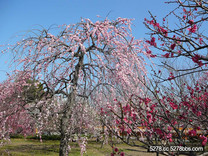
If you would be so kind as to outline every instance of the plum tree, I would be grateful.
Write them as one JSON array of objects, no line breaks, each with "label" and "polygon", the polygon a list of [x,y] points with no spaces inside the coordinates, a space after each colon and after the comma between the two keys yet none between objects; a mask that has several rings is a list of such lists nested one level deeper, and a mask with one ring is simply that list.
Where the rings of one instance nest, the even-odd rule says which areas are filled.
[{"label": "plum tree", "polygon": [[[141,84],[136,78],[146,75],[145,65],[143,55],[150,57],[143,48],[148,46],[141,41],[134,38],[131,32],[131,19],[119,18],[113,21],[106,19],[103,21],[97,21],[94,23],[88,19],[82,19],[80,23],[69,25],[63,25],[59,27],[60,31],[56,35],[52,35],[49,30],[44,29],[33,33],[18,42],[12,49],[15,54],[14,61],[18,63],[23,73],[30,73],[30,79],[39,81],[43,87],[45,96],[35,104],[33,104],[33,107],[41,107],[45,109],[45,114],[53,112],[59,116],[57,123],[61,134],[60,149],[59,156],[68,155],[69,149],[68,144],[70,137],[72,127],[71,124],[75,118],[76,114],[73,115],[74,108],[81,104],[90,102],[100,98],[97,96],[93,96],[93,92],[99,92],[103,97],[106,93],[111,94],[116,93],[116,87],[114,87],[114,82],[119,82],[125,88],[130,90],[132,85]],[[60,95],[64,102],[59,107],[50,99]],[[47,122],[47,117],[50,115],[46,115],[39,129],[43,129]],[[43,115],[42,111],[36,111],[38,116]],[[83,118],[81,119],[88,120]]]},{"label": "plum tree", "polygon": [[183,73],[175,76],[176,77],[185,75],[190,74],[194,72],[200,72],[207,71],[208,56],[207,53],[207,31],[206,27],[208,19],[207,15],[208,5],[206,1],[202,0],[183,0],[185,1],[177,0],[174,1],[168,1],[167,4],[175,4],[176,8],[168,13],[163,19],[162,22],[157,22],[159,21],[155,16],[150,13],[151,19],[145,19],[144,23],[150,31],[149,33],[150,39],[146,40],[147,43],[161,52],[157,54],[148,49],[148,52],[155,56],[177,60],[182,59],[183,61],[187,59],[192,61],[195,66],[189,67],[183,68],[185,67],[179,67],[182,69],[174,69],[174,67],[169,65],[166,61],[162,64],[168,68],[171,68],[178,71],[183,71]]}]

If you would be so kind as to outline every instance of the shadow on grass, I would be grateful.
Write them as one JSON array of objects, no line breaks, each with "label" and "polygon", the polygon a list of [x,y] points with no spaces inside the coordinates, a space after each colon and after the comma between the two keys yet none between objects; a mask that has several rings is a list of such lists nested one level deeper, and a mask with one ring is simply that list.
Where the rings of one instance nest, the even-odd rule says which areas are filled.
[{"label": "shadow on grass", "polygon": [[35,151],[42,151],[57,152],[58,154],[58,149],[56,145],[20,145],[16,147],[15,150],[22,151],[26,151],[30,150]]},{"label": "shadow on grass", "polygon": [[[32,145],[27,145],[23,144],[25,145],[8,146],[2,151],[8,151],[5,153],[11,153],[13,155],[22,154],[20,153],[24,154],[28,154],[27,153],[31,155],[36,154],[40,154],[49,155],[53,153],[53,155],[56,154],[58,155],[59,152],[58,147],[57,145],[38,145],[30,144]],[[1,154],[1,150],[0,152]],[[16,154],[13,154],[14,153]]]},{"label": "shadow on grass", "polygon": [[147,151],[143,150],[131,149],[127,149],[126,148],[123,150],[129,151],[140,152],[149,153]]}]

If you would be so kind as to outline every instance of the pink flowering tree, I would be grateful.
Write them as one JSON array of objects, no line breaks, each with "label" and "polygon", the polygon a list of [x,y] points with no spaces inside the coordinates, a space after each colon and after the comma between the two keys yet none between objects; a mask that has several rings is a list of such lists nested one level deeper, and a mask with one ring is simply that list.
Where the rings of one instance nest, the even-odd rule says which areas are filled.
[{"label": "pink flowering tree", "polygon": [[[17,134],[30,135],[36,133],[41,137],[41,132],[44,131],[44,132],[51,131],[49,132],[57,131],[58,126],[56,126],[58,119],[58,109],[63,104],[59,101],[57,97],[52,98],[43,90],[42,85],[37,81],[31,81],[31,72],[26,72],[15,71],[13,75],[9,76],[7,80],[1,83],[1,95],[0,93],[1,106],[0,110],[1,114],[1,122],[2,128],[1,135],[2,135],[1,139],[9,139],[9,136]],[[49,120],[44,120],[47,118]],[[42,125],[47,125],[45,127]]]},{"label": "pink flowering tree", "polygon": [[[142,142],[147,149],[151,151],[150,146],[156,146],[160,145],[167,147],[176,146],[181,147],[200,146],[204,147],[207,142],[207,86],[206,77],[199,78],[205,80],[202,84],[200,80],[196,81],[192,81],[193,85],[189,85],[186,81],[178,83],[177,78],[186,75],[198,72],[204,73],[207,69],[207,37],[205,33],[206,31],[207,15],[207,1],[184,0],[184,1],[177,0],[166,3],[177,5],[176,8],[163,18],[163,22],[159,23],[155,16],[150,13],[152,19],[145,19],[145,24],[150,31],[150,39],[146,39],[146,43],[161,52],[157,54],[148,47],[145,47],[146,52],[151,57],[162,57],[166,62],[166,59],[182,60],[186,59],[192,61],[194,66],[187,68],[178,69],[165,62],[163,64],[168,70],[172,70],[169,74],[167,78],[162,79],[166,83],[162,84],[157,81],[153,80],[148,83],[142,79],[140,79],[143,84],[143,94],[135,94],[131,92],[133,96],[127,96],[128,98],[124,100],[116,96],[107,107],[101,108],[100,112],[102,117],[103,122],[110,132],[107,133],[112,133],[125,142],[133,146],[140,146],[130,139],[133,135],[136,140]],[[196,153],[190,150],[187,152],[183,152],[176,149],[168,150],[169,148],[163,149],[151,149],[158,153],[162,153],[167,155],[178,154],[195,155]],[[117,84],[122,93],[126,91],[122,84]],[[157,74],[155,71],[154,75],[161,80],[161,72],[160,70]],[[171,83],[168,88],[167,85],[167,81]],[[172,23],[173,20],[177,24]]]},{"label": "pink flowering tree", "polygon": [[[51,120],[48,120],[49,114],[58,114],[57,120],[53,120],[55,125],[53,126],[58,127],[61,136],[59,156],[63,156],[68,155],[70,149],[68,145],[71,135],[74,123],[79,119],[79,123],[87,129],[90,118],[84,116],[90,116],[86,108],[81,106],[89,102],[94,104],[94,107],[103,103],[108,102],[108,100],[99,103],[100,97],[104,97],[106,95],[112,99],[113,95],[120,94],[115,84],[118,82],[129,91],[125,92],[126,98],[130,95],[130,91],[141,93],[141,88],[131,88],[131,86],[135,86],[144,85],[136,78],[146,76],[145,64],[142,56],[152,57],[144,49],[148,48],[143,42],[134,38],[131,32],[131,20],[123,18],[119,18],[114,21],[106,19],[103,21],[98,21],[94,23],[88,19],[83,19],[79,24],[65,25],[59,27],[59,32],[52,35],[48,29],[40,30],[29,35],[15,45],[12,50],[15,54],[14,61],[19,64],[19,68],[23,71],[30,71],[31,73],[30,78],[36,80],[42,84],[45,94],[45,96],[32,105],[35,109],[40,107],[44,108],[45,112],[37,111],[37,115],[45,114],[40,126],[43,130],[46,125],[44,122],[49,124]],[[60,104],[59,101],[53,100],[56,96],[60,96],[64,102]],[[85,145],[80,143],[83,153]],[[82,116],[77,118],[77,114],[83,115]],[[94,93],[99,93],[100,96]]]},{"label": "pink flowering tree", "polygon": [[0,126],[1,124],[0,133],[0,139],[2,144],[3,144],[4,140],[8,140],[10,135],[15,134],[21,134],[26,135],[31,134],[34,132],[35,128],[35,121],[33,117],[27,112],[28,105],[24,102],[27,97],[26,96],[22,97],[21,97],[23,90],[29,86],[30,85],[26,82],[30,77],[30,73],[25,72],[24,75],[19,75],[15,77],[15,82],[13,78],[14,77],[10,77],[5,81],[0,84],[0,90],[1,88],[0,97],[0,104],[1,102],[0,109]]},{"label": "pink flowering tree", "polygon": [[151,16],[150,19],[145,19],[144,23],[149,30],[150,38],[146,40],[149,45],[159,50],[161,52],[157,54],[148,49],[148,53],[152,53],[156,56],[166,58],[170,58],[175,59],[180,57],[184,63],[184,58],[191,60],[195,66],[183,68],[179,67],[182,69],[174,68],[173,66],[169,66],[167,62],[164,61],[163,63],[166,67],[171,68],[178,71],[187,71],[176,76],[184,75],[195,72],[199,72],[207,70],[208,57],[207,56],[207,46],[207,40],[208,42],[206,25],[207,25],[208,18],[207,14],[208,6],[207,2],[203,0],[202,1],[196,0],[176,0],[167,2],[168,5],[176,6],[176,8],[168,13],[162,20],[161,23],[155,16],[150,13]]},{"label": "pink flowering tree", "polygon": [[[1,146],[5,143],[10,140],[10,136],[13,135],[21,134],[25,136],[35,134],[40,137],[40,141],[42,142],[42,134],[57,134],[60,130],[59,126],[60,124],[60,113],[63,109],[63,106],[66,101],[63,97],[59,96],[54,96],[52,97],[45,92],[44,91],[41,84],[37,81],[33,82],[31,80],[31,72],[19,72],[11,76],[5,81],[1,85],[1,91],[0,98],[1,106],[0,110],[1,116],[0,120],[1,126]],[[99,125],[98,121],[96,119],[96,111],[86,103],[81,99],[73,109],[72,117],[73,119],[70,125],[71,129],[70,133],[75,133],[78,135],[91,132],[98,133],[100,132],[94,128]],[[82,139],[81,137],[78,139]]]},{"label": "pink flowering tree", "polygon": [[[114,99],[113,103],[113,107],[107,107],[100,110],[103,122],[110,132],[119,138],[124,142],[132,146],[140,147],[143,147],[150,151],[169,155],[176,154],[195,155],[196,153],[190,150],[187,151],[171,148],[174,147],[188,148],[193,147],[205,147],[207,143],[208,128],[208,107],[207,103],[208,99],[207,85],[204,84],[204,75],[194,84],[190,86],[184,81],[181,86],[176,84],[178,84],[175,79],[170,81],[170,87],[154,84],[152,80],[152,85],[146,85],[147,89],[147,94],[143,96],[139,96],[133,93],[128,102],[124,102],[118,99]],[[139,143],[143,143],[143,146]]]}]

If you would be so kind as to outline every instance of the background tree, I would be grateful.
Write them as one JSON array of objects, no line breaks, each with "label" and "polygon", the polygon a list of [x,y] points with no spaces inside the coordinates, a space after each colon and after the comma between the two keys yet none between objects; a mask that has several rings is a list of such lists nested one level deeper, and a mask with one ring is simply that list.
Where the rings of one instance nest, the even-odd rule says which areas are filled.
[{"label": "background tree", "polygon": [[35,100],[37,101],[41,99],[43,95],[47,93],[44,92],[43,85],[41,83],[36,80],[31,80],[29,79],[25,82],[29,85],[28,86],[23,88],[24,92],[23,90],[22,96],[25,96],[25,99],[26,103],[31,103],[35,101]]},{"label": "background tree", "polygon": [[[3,139],[9,139],[10,134],[15,134],[19,133],[25,135],[32,134],[34,131],[36,125],[35,124],[35,120],[30,115],[27,110],[28,106],[24,101],[25,97],[21,97],[23,88],[28,88],[29,86],[30,85],[25,82],[30,78],[30,73],[24,73],[24,75],[19,74],[18,76],[12,75],[14,76],[10,77],[5,81],[0,84],[0,91],[1,89],[0,96],[0,123],[1,125],[0,132],[2,144],[4,143]],[[13,80],[14,78],[15,77],[15,81]]]}]

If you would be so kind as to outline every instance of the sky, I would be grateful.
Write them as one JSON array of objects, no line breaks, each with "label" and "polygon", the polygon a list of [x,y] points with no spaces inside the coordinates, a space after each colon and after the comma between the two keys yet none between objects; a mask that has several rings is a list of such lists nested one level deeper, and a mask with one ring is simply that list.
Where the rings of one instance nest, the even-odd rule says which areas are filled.
[{"label": "sky", "polygon": [[[131,18],[135,19],[133,23],[133,34],[136,38],[141,39],[148,37],[145,33],[149,33],[148,32],[143,23],[144,19],[149,17],[148,11],[151,11],[152,14],[157,15],[157,18],[161,19],[171,10],[170,5],[164,4],[165,0],[0,0],[0,44],[5,46],[0,48],[0,49],[8,47],[5,45],[12,44],[15,40],[17,35],[26,33],[28,31],[38,27],[39,28],[43,27],[48,28],[53,25],[71,24],[79,22],[81,18],[88,18],[94,21],[100,20],[97,16],[98,14],[102,18],[107,17],[112,20],[120,17],[127,18]],[[10,62],[13,56],[11,54],[0,54],[0,82],[6,79],[6,73],[12,70],[11,68],[8,68]]]}]

